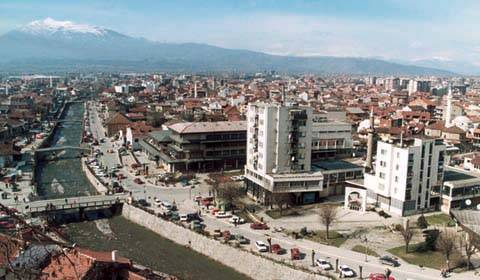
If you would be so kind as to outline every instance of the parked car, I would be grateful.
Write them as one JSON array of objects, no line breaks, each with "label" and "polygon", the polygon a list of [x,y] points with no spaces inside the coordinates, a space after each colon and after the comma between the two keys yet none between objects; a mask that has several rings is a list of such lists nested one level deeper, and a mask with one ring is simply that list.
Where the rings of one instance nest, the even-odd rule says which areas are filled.
[{"label": "parked car", "polygon": [[283,254],[285,253],[285,249],[283,248],[278,244],[272,244],[271,247],[271,252],[278,255]]},{"label": "parked car", "polygon": [[267,230],[269,229],[268,225],[264,223],[260,223],[256,222],[257,223],[251,223],[250,226],[251,229],[263,230]]},{"label": "parked car", "polygon": [[190,228],[193,230],[198,231],[203,229],[204,227],[204,226],[201,222],[197,220],[193,220],[190,225]]},{"label": "parked car", "polygon": [[135,183],[140,184],[144,184],[144,182],[139,178],[135,178],[134,181]]},{"label": "parked car", "polygon": [[154,204],[156,207],[161,207],[162,206],[162,202],[158,200],[156,200],[155,199]]},{"label": "parked car", "polygon": [[149,207],[150,206],[150,202],[149,204],[145,199],[140,199],[136,201],[138,202],[138,204],[145,207]]},{"label": "parked car", "polygon": [[246,222],[245,221],[244,219],[239,217],[235,215],[231,215],[233,216],[229,219],[229,222],[234,224],[234,223],[238,224],[242,224]]},{"label": "parked car", "polygon": [[187,214],[180,214],[179,217],[180,217],[180,221],[184,222],[188,222],[188,218]]},{"label": "parked car", "polygon": [[222,211],[220,211],[216,213],[215,216],[217,218],[228,218],[232,216],[230,213]]},{"label": "parked car", "polygon": [[349,267],[350,266],[345,265],[341,265],[339,266],[340,276],[341,278],[348,277],[354,277],[355,275],[355,274],[354,270]]},{"label": "parked car", "polygon": [[268,245],[262,241],[256,241],[255,244],[256,247],[259,252],[268,252]]},{"label": "parked car", "polygon": [[379,259],[381,263],[387,265],[395,267],[400,266],[400,264],[398,260],[393,257],[385,255],[386,256],[381,256]]},{"label": "parked car", "polygon": [[178,213],[177,212],[169,211],[171,210],[167,210],[163,212],[164,215],[168,217],[169,215],[170,219],[170,220],[175,221],[179,221],[180,219],[180,217]]},{"label": "parked car", "polygon": [[316,259],[315,264],[322,270],[329,270],[333,268],[330,262],[327,261],[322,259]]},{"label": "parked car", "polygon": [[216,238],[221,237],[222,235],[222,233],[220,229],[215,229],[213,233],[213,237]]},{"label": "parked car", "polygon": [[299,248],[298,248],[294,247],[296,248],[292,248],[290,249],[291,255],[291,259],[294,260],[300,260],[301,256]]},{"label": "parked car", "polygon": [[235,234],[235,239],[241,244],[247,244],[249,243],[249,239],[245,238],[243,235],[237,234],[236,236]]},{"label": "parked car", "polygon": [[224,239],[224,241],[229,241],[231,238],[232,237],[230,231],[226,230],[224,231],[223,231],[222,235]]},{"label": "parked car", "polygon": [[392,276],[389,276],[388,279],[387,278],[385,274],[381,273],[372,273],[370,274],[368,279],[371,280],[395,280],[396,279]]}]

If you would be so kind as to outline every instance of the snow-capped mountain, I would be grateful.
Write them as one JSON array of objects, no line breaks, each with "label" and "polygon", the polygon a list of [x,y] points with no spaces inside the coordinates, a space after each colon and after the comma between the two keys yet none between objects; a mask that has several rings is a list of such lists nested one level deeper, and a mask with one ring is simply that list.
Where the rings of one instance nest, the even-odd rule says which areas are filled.
[{"label": "snow-capped mountain", "polygon": [[85,24],[80,24],[69,21],[58,21],[51,18],[36,20],[22,27],[0,36],[0,70],[19,70],[23,71],[44,70],[102,70],[135,71],[229,71],[256,72],[266,70],[275,70],[283,72],[336,73],[371,74],[407,74],[420,75],[424,74],[443,75],[449,75],[448,71],[389,62],[377,59],[338,57],[299,57],[271,55],[255,51],[227,49],[203,44],[189,43],[178,44],[153,42],[145,39],[131,37],[112,30]]},{"label": "snow-capped mountain", "polygon": [[77,24],[70,21],[58,21],[49,17],[42,20],[37,20],[31,22],[25,26],[20,28],[20,31],[37,35],[52,35],[56,33],[76,33],[91,34],[97,36],[103,36],[107,31],[106,29],[86,24]]}]

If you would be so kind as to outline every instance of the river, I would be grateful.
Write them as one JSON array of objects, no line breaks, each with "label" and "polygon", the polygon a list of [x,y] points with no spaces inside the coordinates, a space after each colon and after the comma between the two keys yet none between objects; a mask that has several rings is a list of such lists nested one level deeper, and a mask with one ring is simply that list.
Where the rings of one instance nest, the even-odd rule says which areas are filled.
[{"label": "river", "polygon": [[[173,275],[185,280],[204,279],[235,279],[249,279],[238,272],[187,248],[176,244],[164,238],[145,228],[131,222],[122,217],[114,217],[103,223],[110,228],[113,234],[102,233],[94,222],[71,223],[66,226],[65,231],[71,242],[90,249],[107,251],[118,250],[121,255],[147,267]],[[78,151],[66,151],[59,155],[59,160],[43,162],[38,171],[38,193],[40,198],[59,198],[93,194],[95,190],[89,183],[81,168],[81,163],[79,157],[74,157]],[[67,145],[78,146],[82,135],[82,127],[80,123],[66,123],[57,129],[50,146],[60,146]],[[68,120],[83,119],[84,105],[80,103],[73,103],[67,110],[64,119]]]}]

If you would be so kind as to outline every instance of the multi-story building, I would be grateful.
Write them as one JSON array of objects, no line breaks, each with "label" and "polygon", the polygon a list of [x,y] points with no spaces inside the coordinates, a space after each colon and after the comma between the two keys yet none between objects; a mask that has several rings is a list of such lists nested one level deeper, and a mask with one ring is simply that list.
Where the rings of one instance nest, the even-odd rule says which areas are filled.
[{"label": "multi-story building", "polygon": [[377,152],[374,173],[369,174],[365,173],[364,186],[367,191],[367,203],[373,203],[384,210],[394,214],[402,216],[412,214],[430,209],[432,205],[431,200],[434,199],[434,195],[439,196],[441,187],[443,183],[444,169],[444,155],[446,148],[441,139],[415,138],[414,141],[409,143],[382,142],[377,142]]},{"label": "multi-story building", "polygon": [[246,121],[234,121],[230,122],[222,121],[217,122],[183,122],[170,125],[167,132],[163,131],[158,133],[153,132],[140,141],[140,146],[151,158],[158,159],[159,163],[163,165],[171,172],[180,171],[184,172],[201,171],[217,171],[231,169],[239,169],[243,167],[245,163],[246,129]]},{"label": "multi-story building", "polygon": [[[313,115],[312,108],[291,104],[287,105],[279,104],[253,103],[248,106],[247,121],[247,162],[245,168],[245,184],[249,195],[261,202],[267,204],[271,203],[275,196],[286,193],[291,195],[293,202],[300,204],[316,202],[320,197],[327,196],[331,193],[337,194],[336,188],[345,180],[345,174],[349,172],[350,177],[361,176],[361,167],[340,161],[336,164],[329,162],[329,166],[312,164],[312,147]],[[325,171],[332,178],[330,187],[336,189],[324,191],[324,175]],[[343,178],[343,181],[339,180],[333,178]]]},{"label": "multi-story building", "polygon": [[[351,124],[345,121],[342,121],[337,118],[335,119],[330,118],[330,113],[324,114],[314,114],[312,124],[312,142],[311,161],[314,162],[329,159],[336,159],[350,157],[352,153],[353,144],[352,139],[352,129]],[[345,112],[343,113],[345,117],[346,120]]]}]

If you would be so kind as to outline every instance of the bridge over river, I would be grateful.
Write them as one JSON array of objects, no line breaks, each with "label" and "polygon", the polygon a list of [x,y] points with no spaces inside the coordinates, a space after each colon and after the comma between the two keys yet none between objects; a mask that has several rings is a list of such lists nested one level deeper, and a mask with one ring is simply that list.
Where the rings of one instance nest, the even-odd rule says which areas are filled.
[{"label": "bridge over river", "polygon": [[106,195],[85,196],[54,199],[41,200],[17,204],[16,209],[20,212],[27,214],[46,214],[52,212],[74,209],[82,211],[86,209],[96,209],[107,208],[125,203],[129,194],[121,193],[122,194]]}]

